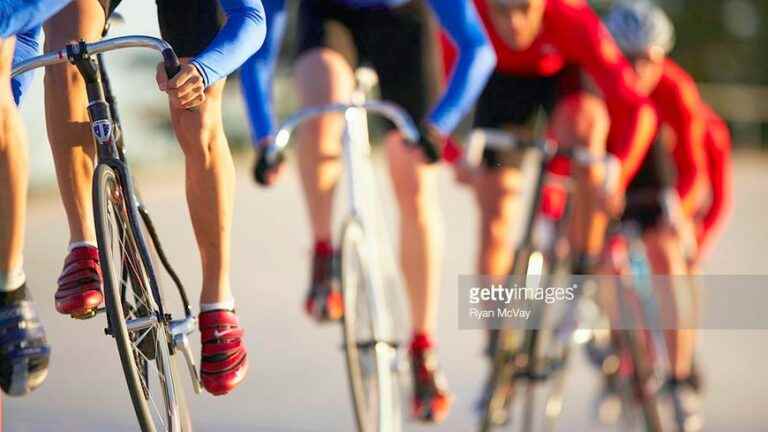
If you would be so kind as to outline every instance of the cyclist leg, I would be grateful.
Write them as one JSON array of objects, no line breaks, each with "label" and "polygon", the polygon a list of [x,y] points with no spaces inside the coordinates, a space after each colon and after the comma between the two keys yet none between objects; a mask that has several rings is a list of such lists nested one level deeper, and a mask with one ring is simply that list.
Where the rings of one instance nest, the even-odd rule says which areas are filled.
[{"label": "cyclist leg", "polygon": [[[222,103],[225,80],[220,80],[205,89],[205,101],[193,110],[175,107],[169,103],[172,125],[185,158],[186,193],[188,208],[201,259],[202,279],[199,322],[202,342],[201,376],[204,387],[213,395],[226,395],[242,382],[248,370],[247,352],[243,343],[243,331],[234,310],[235,303],[230,284],[231,234],[235,187],[235,168],[224,130],[222,118]],[[158,17],[161,34],[171,45],[184,65],[207,47],[222,26],[218,2],[179,0],[158,2]]]},{"label": "cyclist leg", "polygon": [[[102,302],[101,277],[95,240],[91,193],[95,148],[89,125],[84,81],[74,66],[64,63],[47,68],[45,74],[45,103],[47,130],[55,164],[59,188],[70,231],[70,245],[56,296],[56,308],[61,313],[75,315],[85,314],[98,306]],[[68,42],[81,39],[92,41],[99,39],[105,24],[105,10],[98,0],[75,0],[47,22],[45,26],[45,51],[60,49]]]},{"label": "cyclist leg", "polygon": [[[390,175],[399,210],[399,224],[400,262],[409,299],[413,332],[410,348],[413,382],[412,414],[417,420],[440,423],[450,410],[452,396],[447,389],[447,384],[438,364],[435,337],[441,271],[442,223],[437,192],[437,166],[425,163],[419,150],[408,147],[401,134],[393,128],[386,135],[384,141],[388,158]],[[378,72],[382,98],[400,104],[416,122],[422,121],[439,89],[440,77],[436,54],[436,30],[424,6],[418,2],[412,2],[403,6],[370,12],[367,18],[357,30],[363,49]]]},{"label": "cyclist leg", "polygon": [[[483,155],[483,166],[472,184],[481,214],[480,236],[481,242],[477,262],[477,272],[495,277],[504,277],[512,271],[514,253],[511,233],[514,226],[521,222],[519,216],[522,210],[519,198],[523,180],[521,170],[524,154],[520,149],[508,150],[485,149]],[[560,77],[523,77],[497,72],[491,76],[476,105],[473,127],[477,129],[502,129],[510,131],[520,138],[531,138],[533,126],[538,114],[552,110],[557,100]]]},{"label": "cyclist leg", "polygon": [[[572,169],[575,184],[572,216],[569,236],[574,259],[573,273],[591,273],[594,261],[601,251],[608,220],[607,215],[599,209],[598,204],[603,187],[604,167],[600,165],[583,166],[574,162]],[[555,109],[551,124],[551,132],[558,144],[566,148],[578,148],[586,150],[595,158],[603,158],[606,153],[606,143],[610,122],[607,110],[604,103],[600,98],[585,91],[581,91],[570,95],[560,102]]]},{"label": "cyclist leg", "polygon": [[[673,377],[681,381],[687,380],[691,376],[695,344],[695,331],[692,324],[696,310],[695,301],[696,297],[693,284],[687,284],[682,276],[688,273],[685,259],[681,252],[680,240],[673,229],[665,224],[660,225],[644,233],[643,237],[649,261],[654,274],[671,276],[656,288],[661,300],[662,314],[667,335],[667,342],[669,358]],[[685,295],[689,298],[680,298]]]},{"label": "cyclist leg", "polygon": [[[23,251],[28,173],[28,165],[25,134],[21,119],[14,101],[10,85],[11,79],[10,74],[15,42],[14,38],[0,40],[0,82],[4,83],[0,88],[0,143],[0,184],[3,190],[0,194],[0,227],[0,291],[4,291],[3,286],[11,279],[22,279]],[[15,281],[12,285],[18,285]]]},{"label": "cyclist leg", "polygon": [[477,261],[477,270],[479,274],[502,278],[510,273],[514,257],[511,239],[512,230],[519,221],[519,215],[522,209],[519,201],[523,178],[519,167],[502,167],[494,168],[486,167],[481,170],[473,184],[476,201],[480,209],[481,220],[480,233],[480,248]]},{"label": "cyclist leg", "polygon": [[0,388],[7,394],[14,396],[23,395],[41,385],[47,375],[50,351],[43,328],[32,305],[31,299],[28,294],[22,264],[22,257],[26,203],[26,191],[28,171],[24,128],[14,100],[11,88],[11,70],[14,52],[15,38],[0,39],[0,82],[4,83],[0,88],[0,189],[0,242],[0,342]]},{"label": "cyclist leg", "polygon": [[[336,256],[332,244],[332,209],[334,192],[341,173],[341,147],[340,140],[344,125],[341,115],[333,114],[311,120],[297,130],[297,141],[299,148],[297,155],[299,170],[309,217],[313,240],[313,261],[305,306],[307,313],[319,322],[340,319],[343,312],[339,283],[334,269]],[[303,107],[317,106],[335,102],[348,101],[355,86],[354,71],[356,45],[350,36],[348,26],[350,11],[342,6],[334,6],[311,0],[304,0],[300,3],[299,16],[299,55],[295,65],[295,84]]]}]

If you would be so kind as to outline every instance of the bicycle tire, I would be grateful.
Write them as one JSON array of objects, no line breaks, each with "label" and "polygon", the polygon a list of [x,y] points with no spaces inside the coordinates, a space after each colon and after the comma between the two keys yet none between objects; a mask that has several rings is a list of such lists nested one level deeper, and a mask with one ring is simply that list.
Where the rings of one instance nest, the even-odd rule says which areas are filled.
[{"label": "bicycle tire", "polygon": [[[126,195],[131,192],[126,190],[123,179],[116,170],[103,164],[97,167],[94,177],[93,192],[96,231],[104,282],[105,303],[110,335],[114,337],[134,409],[140,427],[143,432],[167,431],[174,432],[181,430],[182,414],[178,406],[177,385],[174,375],[167,324],[160,314],[155,294],[157,286],[151,267],[151,259],[139,224],[135,206]],[[158,383],[162,389],[163,414],[150,396],[149,372],[152,363],[158,374]],[[139,336],[128,331],[126,315],[148,320],[149,324]],[[154,346],[152,352],[146,352],[148,344],[142,343],[149,337]],[[114,250],[115,245],[121,249]]]},{"label": "bicycle tire", "polygon": [[[345,223],[342,230],[340,246],[341,252],[341,284],[344,303],[344,316],[342,323],[345,357],[347,365],[347,373],[355,416],[355,423],[359,432],[386,432],[399,430],[400,422],[400,392],[398,378],[393,369],[393,362],[397,359],[387,347],[394,349],[387,341],[378,340],[374,328],[373,315],[369,309],[368,295],[372,284],[369,263],[367,263],[364,249],[365,233],[361,224],[354,217]],[[389,406],[393,412],[387,413],[379,412],[379,406]],[[391,426],[381,426],[388,422]]]},{"label": "bicycle tire", "polygon": [[[492,431],[494,427],[505,425],[510,417],[510,412],[514,399],[515,387],[517,383],[516,374],[519,369],[515,362],[519,357],[521,347],[527,348],[532,344],[524,329],[503,328],[498,331],[498,343],[494,358],[489,384],[488,393],[483,400],[483,414],[479,431],[484,432]],[[530,259],[536,252],[527,248],[521,248],[515,259],[512,271],[512,275],[528,275]]]}]

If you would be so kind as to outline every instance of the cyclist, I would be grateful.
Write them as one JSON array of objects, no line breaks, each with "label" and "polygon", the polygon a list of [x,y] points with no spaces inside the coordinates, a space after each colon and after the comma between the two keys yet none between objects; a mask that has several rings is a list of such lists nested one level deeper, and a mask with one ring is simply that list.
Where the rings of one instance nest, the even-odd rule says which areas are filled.
[{"label": "cyclist", "polygon": [[[637,176],[627,190],[627,205],[622,219],[636,222],[640,226],[649,263],[654,274],[677,276],[694,273],[702,253],[692,255],[693,265],[686,261],[686,248],[692,247],[685,242],[712,243],[717,227],[722,225],[730,202],[729,133],[723,121],[702,100],[693,78],[667,56],[674,43],[674,27],[662,9],[647,0],[615,5],[605,18],[606,25],[625,55],[630,58],[643,92],[649,95],[656,110],[660,126],[666,126],[672,133],[668,140],[660,130]],[[695,334],[690,324],[685,324],[685,311],[678,309],[680,291],[659,287],[663,303],[676,311],[667,318],[671,329],[667,333],[667,343],[672,370],[666,386],[689,402],[684,404],[687,425],[693,430],[701,426],[695,410],[699,379],[693,368]],[[694,288],[684,294],[690,296],[694,305],[688,314],[696,315],[697,294]],[[702,205],[706,193],[708,172],[710,182],[709,205]],[[690,226],[691,222],[697,225],[696,235]]]},{"label": "cyclist", "polygon": [[[183,62],[180,72],[169,81],[158,65],[157,85],[168,94],[173,126],[185,157],[187,198],[191,219],[201,256],[202,286],[199,322],[202,341],[202,382],[207,391],[215,395],[227,394],[245,378],[248,363],[242,330],[235,312],[235,302],[230,289],[230,243],[234,186],[234,167],[223,129],[221,107],[224,78],[260,48],[265,34],[264,11],[260,0],[164,0],[157,3],[160,29],[163,36],[172,46]],[[88,127],[84,82],[75,67],[64,64],[49,68],[45,77],[48,130],[60,189],[70,228],[70,244],[56,295],[56,308],[60,313],[84,317],[102,302],[101,277],[92,216],[91,189],[95,147]],[[101,36],[105,21],[120,1],[77,0],[46,23],[46,50],[59,49],[73,39],[95,40]]]},{"label": "cyclist", "polygon": [[26,284],[26,278],[23,268],[23,249],[28,171],[24,130],[17,106],[31,77],[27,75],[11,79],[12,64],[32,56],[39,50],[38,38],[42,22],[67,4],[70,0],[38,0],[32,1],[0,0],[0,83],[0,141],[0,387],[7,395],[18,396],[28,393],[41,385],[47,375],[50,352],[43,327],[34,309]]},{"label": "cyclist", "polygon": [[[573,164],[573,172],[576,182],[574,206],[571,224],[572,274],[588,274],[595,270],[595,262],[600,253],[607,220],[606,211],[616,211],[623,189],[632,177],[649,144],[655,120],[649,102],[636,90],[632,69],[586,1],[548,0],[474,0],[495,48],[499,62],[476,107],[473,127],[508,130],[523,138],[530,138],[537,114],[542,111],[548,114],[548,135],[560,146],[583,149],[599,159],[607,152],[622,161],[621,181],[616,185],[605,185],[605,166]],[[472,185],[481,213],[481,241],[477,267],[480,274],[501,278],[509,274],[514,258],[509,242],[511,230],[521,209],[519,199],[522,186],[521,168],[523,153],[518,150],[503,151],[486,149],[483,155],[483,167],[476,172],[468,172],[465,167],[457,166],[458,180]],[[444,58],[447,71],[454,65],[452,44],[444,40]],[[559,173],[568,164],[556,160],[551,169]],[[490,355],[495,349],[495,332],[491,332],[488,349]]]},{"label": "cyclist", "polygon": [[[296,85],[303,107],[349,100],[354,87],[353,66],[361,62],[369,62],[378,70],[383,98],[401,104],[422,126],[422,138],[442,147],[444,138],[456,125],[474,101],[493,66],[495,57],[469,0],[429,0],[428,5],[460,48],[458,66],[438,104],[429,112],[429,102],[440,82],[434,49],[436,42],[434,26],[421,2],[405,0],[301,0],[299,8],[299,55],[294,68]],[[414,331],[410,349],[415,381],[412,407],[415,418],[439,422],[447,414],[450,400],[436,363],[433,337],[436,321],[439,275],[439,218],[435,192],[436,168],[425,164],[416,150],[407,149],[400,133],[391,130],[385,139],[393,184],[400,211],[401,262],[411,302]],[[305,304],[308,313],[319,321],[340,319],[343,311],[338,281],[333,271],[335,254],[331,241],[331,213],[333,193],[340,174],[340,136],[342,125],[339,116],[326,116],[299,130],[299,166],[308,207],[314,241],[311,280]],[[243,81],[257,153],[271,141],[274,130],[269,100],[272,70],[282,31],[284,1],[277,0],[267,3],[268,15],[278,24],[271,27],[267,50],[257,54],[244,68]],[[257,180],[264,184],[273,182],[278,171],[266,173],[256,164]]]}]

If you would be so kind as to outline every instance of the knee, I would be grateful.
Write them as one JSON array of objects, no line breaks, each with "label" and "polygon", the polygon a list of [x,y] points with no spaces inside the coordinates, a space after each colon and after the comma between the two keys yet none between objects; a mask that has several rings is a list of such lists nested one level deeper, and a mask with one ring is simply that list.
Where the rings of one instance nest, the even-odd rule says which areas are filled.
[{"label": "knee", "polygon": [[297,89],[303,105],[307,106],[318,105],[334,101],[347,99],[353,90],[355,83],[352,69],[346,59],[340,54],[334,50],[322,48],[310,51],[302,55],[297,61],[294,69]]},{"label": "knee", "polygon": [[579,146],[595,153],[604,153],[605,146],[610,126],[610,118],[604,101],[597,96],[586,93],[582,93],[568,97],[560,103],[556,109],[552,120],[554,136],[561,145],[568,146]]},{"label": "knee", "polygon": [[507,244],[511,231],[511,215],[500,206],[494,206],[493,208],[483,209],[481,220],[481,237],[485,245],[492,245]]},{"label": "knee", "polygon": [[172,125],[184,155],[189,160],[198,160],[204,162],[209,160],[217,145],[225,144],[218,139],[224,135],[221,114],[221,103],[220,96],[222,83],[218,83],[206,90],[206,101],[193,111],[182,109],[171,108]]}]

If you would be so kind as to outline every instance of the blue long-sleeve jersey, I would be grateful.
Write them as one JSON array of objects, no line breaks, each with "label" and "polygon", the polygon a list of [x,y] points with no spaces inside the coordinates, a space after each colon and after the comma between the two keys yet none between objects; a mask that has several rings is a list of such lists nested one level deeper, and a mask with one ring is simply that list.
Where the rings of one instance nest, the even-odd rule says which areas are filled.
[{"label": "blue long-sleeve jersey", "polygon": [[202,53],[194,58],[192,62],[201,71],[206,87],[226,76],[238,68],[261,47],[267,32],[264,8],[260,0],[219,0],[227,18],[224,26],[211,43]]},{"label": "blue long-sleeve jersey", "polygon": [[[431,112],[427,121],[443,134],[448,134],[457,126],[461,119],[470,109],[484,87],[495,66],[495,56],[473,4],[468,0],[429,0],[429,4],[443,27],[455,42],[459,50],[459,55],[456,67],[445,92],[437,105]],[[268,31],[264,48],[258,52],[244,64],[241,79],[253,135],[255,143],[273,134],[275,125],[271,99],[272,80],[276,60],[285,26],[285,0],[263,0],[267,15]],[[397,7],[411,0],[336,0],[341,4],[357,8],[380,7]]]},{"label": "blue long-sleeve jersey", "polygon": [[[42,23],[63,8],[70,0],[0,0],[0,38],[6,38],[16,35],[16,41],[13,62],[15,64],[33,56],[39,51],[39,37]],[[12,79],[11,84],[15,103],[19,103],[24,90],[32,78],[32,74],[28,73]]]},{"label": "blue long-sleeve jersey", "polygon": [[[13,64],[23,61],[36,55],[39,53],[41,28],[42,27],[38,26],[32,29],[16,34],[16,42],[13,59]],[[25,90],[33,78],[33,74],[31,71],[13,78],[12,77],[11,84],[14,100],[17,105],[20,104],[22,96]]]},{"label": "blue long-sleeve jersey", "polygon": [[31,30],[39,26],[48,18],[53,15],[72,0],[0,0],[0,38],[6,38],[15,35],[20,32]]}]

